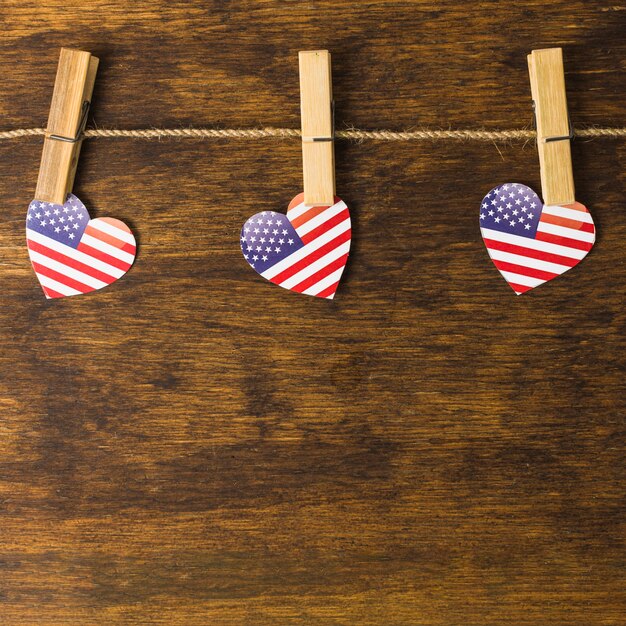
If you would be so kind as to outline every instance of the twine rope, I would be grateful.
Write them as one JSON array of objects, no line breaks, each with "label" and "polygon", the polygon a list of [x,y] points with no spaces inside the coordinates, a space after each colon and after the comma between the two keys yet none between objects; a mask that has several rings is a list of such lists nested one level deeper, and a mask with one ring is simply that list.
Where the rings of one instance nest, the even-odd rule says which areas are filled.
[{"label": "twine rope", "polygon": [[[89,129],[84,132],[85,138],[126,138],[149,139],[187,138],[206,139],[257,139],[272,138],[281,139],[302,137],[300,130],[294,129],[268,127],[244,129],[207,128],[117,129]],[[521,140],[531,140],[536,138],[535,130],[528,129],[506,130],[433,130],[425,129],[400,131],[382,130],[363,130],[351,128],[336,131],[335,138],[359,141],[369,140],[390,141],[421,141],[428,140],[437,141],[448,140],[498,142]],[[575,130],[574,136],[580,138],[615,138],[626,137],[626,127],[592,127]],[[0,132],[0,141],[33,136],[45,136],[46,128],[25,128]]]}]

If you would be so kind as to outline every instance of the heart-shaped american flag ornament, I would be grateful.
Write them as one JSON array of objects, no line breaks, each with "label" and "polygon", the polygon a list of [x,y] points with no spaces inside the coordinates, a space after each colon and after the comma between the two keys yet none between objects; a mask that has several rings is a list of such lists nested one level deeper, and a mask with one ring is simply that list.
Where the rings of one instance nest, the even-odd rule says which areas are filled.
[{"label": "heart-shaped american flag ornament", "polygon": [[344,202],[336,197],[333,206],[304,206],[304,194],[299,194],[290,203],[286,214],[269,211],[258,213],[246,221],[241,232],[241,246],[244,257],[254,270],[271,282],[296,292],[318,297],[333,299],[348,258],[351,240],[351,222],[348,208]]},{"label": "heart-shaped american flag ornament", "polygon": [[91,219],[85,205],[74,195],[69,193],[66,202],[62,205],[34,200],[30,203],[26,219],[27,244],[31,263],[47,298],[58,298],[86,293],[105,287],[123,276],[132,266],[136,252],[135,238],[129,228],[119,220],[107,217]]},{"label": "heart-shaped american flag ornament", "polygon": [[591,215],[585,206],[577,202],[565,205],[544,205],[537,194],[530,187],[517,183],[507,183],[491,190],[483,199],[480,210],[480,223],[481,233],[491,259],[511,288],[519,295],[557,277],[578,264],[590,251],[595,241],[595,226]]}]

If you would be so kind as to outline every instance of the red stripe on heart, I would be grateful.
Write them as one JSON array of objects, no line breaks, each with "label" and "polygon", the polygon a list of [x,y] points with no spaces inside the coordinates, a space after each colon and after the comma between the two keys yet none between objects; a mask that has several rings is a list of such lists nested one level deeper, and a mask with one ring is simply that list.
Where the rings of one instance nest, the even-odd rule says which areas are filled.
[{"label": "red stripe on heart", "polygon": [[552,279],[559,275],[559,274],[516,264],[508,262],[493,259],[493,264],[500,270],[501,270],[535,278],[547,281]]},{"label": "red stripe on heart", "polygon": [[61,253],[36,242],[29,240],[27,244],[29,249],[42,254],[50,258],[90,276],[108,284],[114,282],[116,278],[78,261]]},{"label": "red stripe on heart", "polygon": [[83,242],[81,242],[76,249],[93,257],[126,272],[131,266],[131,264],[103,252]]},{"label": "red stripe on heart", "polygon": [[350,229],[322,246],[293,265],[271,279],[271,282],[279,284],[307,267],[333,250],[343,243],[350,240]]},{"label": "red stripe on heart", "polygon": [[580,260],[552,253],[550,253],[516,245],[485,238],[484,241],[488,248],[525,256],[549,262],[556,263],[574,267]]},{"label": "red stripe on heart", "polygon": [[349,212],[347,208],[328,220],[311,231],[302,236],[302,241],[306,244],[320,236],[335,226],[341,223],[347,219],[349,219]]},{"label": "red stripe on heart", "polygon": [[345,265],[347,261],[348,256],[347,254],[340,257],[301,282],[291,288],[293,291],[302,292],[304,291],[332,273]]},{"label": "red stripe on heart", "polygon": [[581,250],[588,251],[593,247],[592,243],[542,232],[543,231],[537,231],[535,239],[539,241],[543,241],[548,243],[552,243]]},{"label": "red stripe on heart", "polygon": [[82,293],[87,293],[94,290],[94,288],[83,283],[57,271],[40,264],[36,262],[32,262],[32,265],[36,273],[48,277],[64,285],[81,292]]}]

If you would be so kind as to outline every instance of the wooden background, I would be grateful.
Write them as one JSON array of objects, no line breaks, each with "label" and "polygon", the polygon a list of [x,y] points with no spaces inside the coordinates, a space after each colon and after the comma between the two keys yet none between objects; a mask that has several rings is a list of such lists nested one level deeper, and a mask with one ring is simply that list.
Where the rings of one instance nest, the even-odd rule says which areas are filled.
[{"label": "wooden background", "polygon": [[[337,189],[353,211],[353,251],[335,302],[301,297],[263,282],[239,254],[238,231],[247,217],[260,210],[282,210],[302,186],[298,140],[155,141],[100,139],[85,141],[75,191],[96,216],[112,215],[128,222],[139,236],[139,256],[128,277],[99,294],[47,302],[30,268],[24,243],[24,216],[35,189],[42,141],[34,138],[0,142],[0,624],[170,624],[625,625],[625,269],[624,261],[626,140],[576,141],[573,148],[577,198],[591,209],[600,232],[596,247],[579,268],[527,295],[516,298],[490,262],[480,239],[476,214],[481,197],[499,182],[523,182],[540,191],[537,155],[533,144],[337,142]],[[5,0],[0,11],[0,128],[10,129],[45,125],[60,45],[88,49],[101,59],[90,123],[105,128],[299,126],[298,49],[332,50],[338,128],[522,128],[532,122],[526,55],[533,47],[564,46],[570,111],[576,125],[625,126],[626,6],[573,0],[534,2],[222,2]]]}]

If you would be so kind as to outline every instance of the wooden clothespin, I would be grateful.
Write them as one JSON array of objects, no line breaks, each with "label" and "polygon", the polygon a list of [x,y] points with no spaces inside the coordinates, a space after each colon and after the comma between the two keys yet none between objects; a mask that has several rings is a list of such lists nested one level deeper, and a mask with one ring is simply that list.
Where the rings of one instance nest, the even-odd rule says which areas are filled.
[{"label": "wooden clothespin", "polygon": [[35,199],[56,204],[64,204],[73,185],[84,129],[86,125],[99,59],[84,51],[62,48],[57,72],[36,190]]},{"label": "wooden clothespin", "polygon": [[536,122],[538,151],[539,155],[543,201],[547,205],[566,205],[575,202],[575,196],[570,144],[573,134],[568,112],[562,54],[562,48],[535,50],[527,57]]},{"label": "wooden clothespin", "polygon": [[334,124],[331,69],[331,54],[325,50],[299,52],[300,91],[301,95],[301,118],[304,192],[304,204],[311,206],[328,206],[334,204],[335,190],[334,149]]}]

